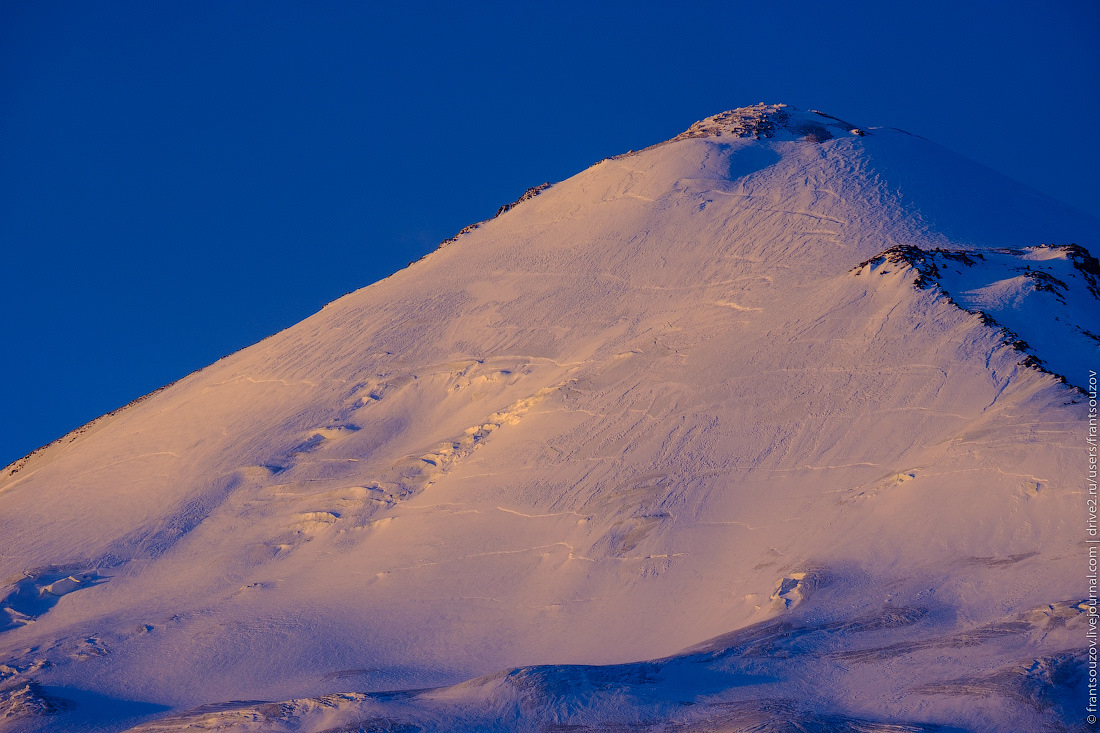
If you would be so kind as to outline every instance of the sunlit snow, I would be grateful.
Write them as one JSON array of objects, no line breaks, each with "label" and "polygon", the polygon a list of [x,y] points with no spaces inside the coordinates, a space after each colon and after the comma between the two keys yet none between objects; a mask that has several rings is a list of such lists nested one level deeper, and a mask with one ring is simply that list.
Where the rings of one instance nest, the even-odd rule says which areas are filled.
[{"label": "sunlit snow", "polygon": [[312,317],[55,442],[0,472],[0,724],[14,729],[199,730],[787,730],[1039,730],[1076,720],[1083,695],[1085,394],[1089,368],[1098,369],[1097,222],[916,136],[772,104],[709,117],[672,141],[610,159],[531,195],[394,276],[337,300]]}]

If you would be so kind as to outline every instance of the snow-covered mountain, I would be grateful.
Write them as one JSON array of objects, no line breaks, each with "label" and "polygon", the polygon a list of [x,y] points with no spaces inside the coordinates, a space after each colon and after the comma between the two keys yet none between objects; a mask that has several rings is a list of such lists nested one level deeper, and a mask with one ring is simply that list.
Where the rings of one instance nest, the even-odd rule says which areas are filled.
[{"label": "snow-covered mountain", "polygon": [[1085,716],[1087,389],[1100,361],[1098,222],[921,138],[780,105],[759,105],[711,116],[669,142],[602,161],[562,183],[538,188],[394,276],[339,299],[310,318],[60,439],[0,472],[0,724],[15,730],[77,729],[406,730],[870,730],[1072,730]]}]

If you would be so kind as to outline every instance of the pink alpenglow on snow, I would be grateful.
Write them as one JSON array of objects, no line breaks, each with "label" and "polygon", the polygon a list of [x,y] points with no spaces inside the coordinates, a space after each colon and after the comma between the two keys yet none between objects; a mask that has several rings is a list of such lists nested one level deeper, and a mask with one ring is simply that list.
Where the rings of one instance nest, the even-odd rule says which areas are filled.
[{"label": "pink alpenglow on snow", "polygon": [[781,105],[758,104],[709,117],[668,142],[604,160],[562,182],[539,187],[406,269],[334,302],[304,321],[52,443],[0,472],[0,725],[14,730],[513,731],[578,730],[1059,730],[1083,723],[1087,696],[1085,490],[1089,373],[1100,366],[1099,222],[919,137]]}]

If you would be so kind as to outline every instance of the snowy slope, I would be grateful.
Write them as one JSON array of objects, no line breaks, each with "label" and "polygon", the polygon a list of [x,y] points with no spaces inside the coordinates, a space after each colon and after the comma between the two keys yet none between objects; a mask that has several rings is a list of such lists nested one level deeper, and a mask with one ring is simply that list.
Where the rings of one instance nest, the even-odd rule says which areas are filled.
[{"label": "snowy slope", "polygon": [[[1035,729],[1073,720],[1084,636],[1082,523],[1085,407],[1080,389],[1097,360],[1096,221],[915,136],[783,107],[758,105],[707,119],[672,141],[606,160],[521,202],[392,277],[340,299],[307,320],[47,446],[0,474],[0,716],[12,729],[121,728],[152,718],[150,729],[227,725],[264,730],[405,725],[436,729],[551,729],[555,726],[659,725],[748,727],[790,721],[838,730],[923,730],[938,725],[974,730]],[[293,700],[283,706],[231,702]]]}]

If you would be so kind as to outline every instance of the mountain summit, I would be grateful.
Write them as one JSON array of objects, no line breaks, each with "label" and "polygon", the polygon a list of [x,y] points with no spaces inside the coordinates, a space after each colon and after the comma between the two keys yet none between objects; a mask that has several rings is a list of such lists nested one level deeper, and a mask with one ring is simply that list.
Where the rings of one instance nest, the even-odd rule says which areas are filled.
[{"label": "mountain summit", "polygon": [[704,119],[694,124],[674,140],[700,137],[729,135],[743,138],[785,140],[799,140],[813,142],[823,142],[838,136],[852,135],[863,136],[866,132],[850,124],[822,112],[812,110],[807,113],[787,105],[758,103],[754,105],[724,112]]},{"label": "mountain summit", "polygon": [[539,188],[395,275],[337,300],[302,322],[74,432],[0,471],[0,719],[23,731],[67,727],[268,730],[829,730],[1058,729],[1084,715],[1085,563],[1082,547],[1084,446],[1100,322],[1096,221],[919,137],[779,105],[756,105],[707,118],[667,143],[605,160],[563,182]]}]

